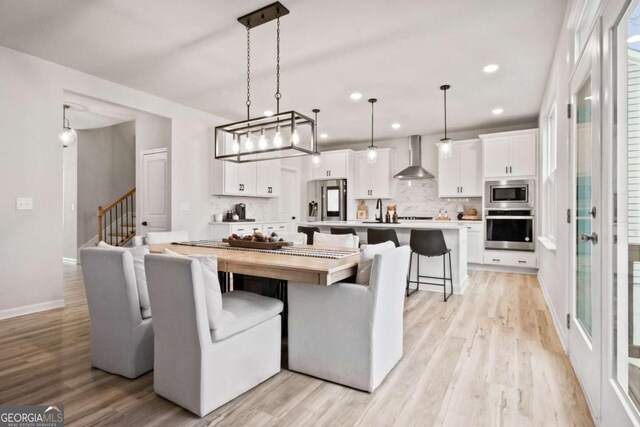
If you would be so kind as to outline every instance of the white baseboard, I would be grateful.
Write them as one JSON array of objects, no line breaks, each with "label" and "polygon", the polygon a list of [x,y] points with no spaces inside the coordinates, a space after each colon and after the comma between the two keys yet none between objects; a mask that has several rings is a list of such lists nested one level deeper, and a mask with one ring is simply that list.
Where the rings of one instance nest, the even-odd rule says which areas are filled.
[{"label": "white baseboard", "polygon": [[34,313],[63,307],[65,306],[64,299],[61,299],[35,304],[12,308],[3,310],[0,310],[0,320],[5,319],[21,316]]},{"label": "white baseboard", "polygon": [[523,267],[507,266],[488,264],[477,264],[468,264],[468,270],[497,272],[512,273],[520,274],[537,275],[538,273],[538,268]]},{"label": "white baseboard", "polygon": [[539,274],[537,277],[540,284],[545,302],[551,314],[554,324],[555,328],[560,340],[564,351],[568,354],[568,346],[567,337],[564,331],[566,331],[565,324],[560,318],[559,320],[557,313],[555,312],[552,304],[550,304],[550,298],[547,292],[545,284],[542,279],[542,278]]},{"label": "white baseboard", "polygon": [[63,262],[63,263],[76,265],[77,263],[78,265],[77,259],[64,257],[62,258]]}]

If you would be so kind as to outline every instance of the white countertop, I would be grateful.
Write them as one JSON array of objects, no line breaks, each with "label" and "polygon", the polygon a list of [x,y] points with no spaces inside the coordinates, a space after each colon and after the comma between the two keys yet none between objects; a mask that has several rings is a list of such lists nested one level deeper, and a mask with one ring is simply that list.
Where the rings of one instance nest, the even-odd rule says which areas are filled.
[{"label": "white countertop", "polygon": [[398,223],[382,223],[362,221],[326,221],[304,222],[300,222],[300,225],[323,227],[332,227],[330,226],[341,227],[368,228],[388,228],[411,229],[425,229],[458,230],[466,227],[465,223],[478,223],[481,221],[446,221],[424,220],[405,220]]},{"label": "white countertop", "polygon": [[209,222],[210,225],[239,225],[260,224],[283,223],[289,223],[293,221],[289,220],[257,220],[255,221],[229,221],[213,222]]}]

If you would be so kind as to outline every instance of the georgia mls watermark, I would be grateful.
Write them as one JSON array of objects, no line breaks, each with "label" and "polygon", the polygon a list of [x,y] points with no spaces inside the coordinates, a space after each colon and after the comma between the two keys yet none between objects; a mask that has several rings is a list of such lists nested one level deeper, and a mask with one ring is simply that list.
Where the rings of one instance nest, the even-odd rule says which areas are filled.
[{"label": "georgia mls watermark", "polygon": [[64,405],[49,406],[43,405],[41,406],[0,406],[0,427],[64,427]]}]

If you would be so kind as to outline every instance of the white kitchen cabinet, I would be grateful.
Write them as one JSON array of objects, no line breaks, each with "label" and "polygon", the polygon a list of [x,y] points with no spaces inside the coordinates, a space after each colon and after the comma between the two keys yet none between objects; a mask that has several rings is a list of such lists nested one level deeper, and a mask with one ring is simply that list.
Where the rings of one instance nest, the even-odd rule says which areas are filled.
[{"label": "white kitchen cabinet", "polygon": [[281,165],[281,160],[277,159],[268,161],[239,163],[222,161],[213,159],[211,169],[211,194],[216,195],[228,195],[254,197],[278,197],[280,193]]},{"label": "white kitchen cabinet", "polygon": [[483,234],[483,226],[481,222],[464,224],[467,226],[467,248],[468,246],[467,261],[470,263],[482,264],[483,262],[484,249]]},{"label": "white kitchen cabinet", "polygon": [[247,163],[223,162],[223,176],[224,194],[242,195],[254,195],[256,188],[256,170],[255,163],[251,162]]},{"label": "white kitchen cabinet", "polygon": [[452,143],[452,154],[450,158],[445,159],[439,158],[438,169],[438,191],[439,197],[481,197],[482,193],[481,148],[481,145],[478,140],[471,140]]},{"label": "white kitchen cabinet", "polygon": [[281,177],[281,159],[276,159],[274,160],[262,161],[256,163],[256,194],[259,196],[272,197],[276,197],[280,195]]},{"label": "white kitchen cabinet", "polygon": [[356,168],[355,199],[388,199],[392,198],[391,191],[391,163],[392,149],[387,148],[377,150],[377,155],[376,162],[371,164],[368,161],[367,151],[356,152],[355,156]]},{"label": "white kitchen cabinet", "polygon": [[312,173],[312,179],[315,180],[338,179],[346,179],[348,174],[349,152],[346,150],[338,150],[334,151],[329,151],[320,154],[320,165],[314,165],[310,162]]},{"label": "white kitchen cabinet", "polygon": [[484,178],[498,178],[509,179],[517,177],[530,177],[536,175],[536,166],[538,134],[538,129],[529,129],[531,130],[518,131],[493,134],[481,135],[483,150],[483,174]]},{"label": "white kitchen cabinet", "polygon": [[537,258],[535,252],[521,251],[495,250],[486,250],[484,253],[484,264],[497,265],[513,267],[520,267],[537,268]]},{"label": "white kitchen cabinet", "polygon": [[285,233],[289,232],[290,227],[290,223],[284,222],[280,223],[267,223],[263,224],[262,229],[263,232],[268,234],[269,235],[274,232],[277,234],[280,233]]}]

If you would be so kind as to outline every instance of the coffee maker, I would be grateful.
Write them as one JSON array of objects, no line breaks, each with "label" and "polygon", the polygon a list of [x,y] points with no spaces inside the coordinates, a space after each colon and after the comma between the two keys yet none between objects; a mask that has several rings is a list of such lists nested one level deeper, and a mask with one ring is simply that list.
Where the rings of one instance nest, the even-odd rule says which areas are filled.
[{"label": "coffee maker", "polygon": [[246,205],[243,203],[239,203],[235,205],[235,212],[238,216],[240,221],[241,220],[245,220],[246,218]]}]

